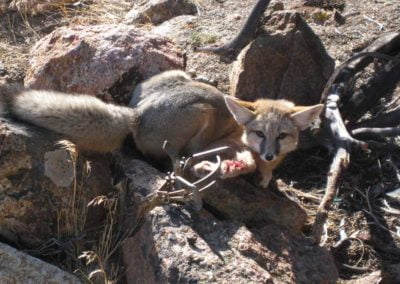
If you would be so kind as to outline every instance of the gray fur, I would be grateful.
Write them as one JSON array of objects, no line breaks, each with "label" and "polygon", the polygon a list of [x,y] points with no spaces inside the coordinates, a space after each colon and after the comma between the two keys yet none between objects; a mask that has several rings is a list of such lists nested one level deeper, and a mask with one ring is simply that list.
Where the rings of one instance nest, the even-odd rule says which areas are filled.
[{"label": "gray fur", "polygon": [[92,96],[84,95],[72,95],[49,91],[26,90],[16,96],[11,100],[9,108],[10,113],[19,119],[48,129],[58,133],[63,134],[78,145],[80,149],[101,152],[109,152],[114,150],[121,146],[125,137],[131,133],[136,122],[136,112],[130,108],[107,104]]},{"label": "gray fur", "polygon": [[224,95],[215,88],[206,84],[193,81],[187,74],[181,71],[169,71],[156,76],[138,85],[133,94],[130,104],[131,108],[107,104],[94,97],[86,95],[72,95],[49,91],[26,90],[13,96],[7,109],[13,116],[19,119],[65,135],[78,145],[80,149],[101,152],[113,151],[121,146],[125,137],[132,134],[135,142],[140,150],[146,155],[155,158],[164,158],[167,154],[162,150],[163,140],[168,140],[177,154],[182,155],[204,150],[208,145],[236,130],[238,126],[225,106]]},{"label": "gray fur", "polygon": [[143,153],[156,158],[161,158],[165,156],[162,146],[164,140],[168,140],[178,154],[188,154],[203,150],[212,143],[228,135],[236,130],[238,126],[226,107],[223,94],[215,88],[209,85],[191,80],[187,74],[181,71],[169,71],[153,77],[137,86],[134,92],[129,105],[137,110],[140,120],[134,139],[138,147]]}]

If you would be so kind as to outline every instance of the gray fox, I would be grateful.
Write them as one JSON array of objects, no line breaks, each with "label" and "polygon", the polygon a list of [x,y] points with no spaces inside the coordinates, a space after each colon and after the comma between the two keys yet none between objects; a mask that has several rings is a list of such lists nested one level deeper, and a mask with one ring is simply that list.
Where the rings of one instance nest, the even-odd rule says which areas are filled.
[{"label": "gray fox", "polygon": [[[129,107],[119,106],[105,103],[94,97],[86,95],[72,95],[52,91],[30,90],[23,90],[10,95],[2,94],[3,107],[8,114],[26,122],[46,128],[64,135],[76,144],[80,149],[99,152],[111,152],[121,147],[125,138],[131,134],[137,147],[144,155],[154,159],[165,159],[167,154],[161,147],[166,139],[174,151],[180,155],[186,155],[220,146],[230,146],[234,153],[222,161],[221,178],[228,178],[259,170],[262,176],[261,185],[266,188],[271,178],[272,171],[287,153],[295,149],[297,145],[299,131],[308,127],[311,122],[317,118],[322,110],[323,105],[301,107],[284,100],[275,100],[261,99],[255,102],[246,102],[224,95],[213,86],[193,80],[184,71],[174,70],[159,74],[138,85],[134,91]],[[202,176],[215,167],[215,163],[206,160],[195,165],[191,172],[197,176]]]}]

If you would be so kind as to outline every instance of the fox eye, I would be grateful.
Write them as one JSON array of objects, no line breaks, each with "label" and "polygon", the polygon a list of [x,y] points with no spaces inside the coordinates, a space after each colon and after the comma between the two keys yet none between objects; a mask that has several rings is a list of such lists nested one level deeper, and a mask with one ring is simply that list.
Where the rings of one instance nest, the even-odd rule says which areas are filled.
[{"label": "fox eye", "polygon": [[289,135],[286,133],[280,133],[277,138],[279,140],[281,140],[287,137]]},{"label": "fox eye", "polygon": [[255,131],[255,133],[258,137],[263,138],[265,138],[265,136],[263,132],[261,131]]}]

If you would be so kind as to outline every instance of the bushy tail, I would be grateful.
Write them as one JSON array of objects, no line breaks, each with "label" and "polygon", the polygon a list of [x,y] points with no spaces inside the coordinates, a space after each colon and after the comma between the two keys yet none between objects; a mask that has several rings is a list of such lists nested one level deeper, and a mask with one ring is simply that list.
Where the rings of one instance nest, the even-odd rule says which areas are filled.
[{"label": "bushy tail", "polygon": [[14,95],[19,93],[23,91],[24,87],[20,84],[9,84],[2,80],[0,80],[0,117],[8,115],[7,114],[8,106],[9,106],[11,99]]},{"label": "bushy tail", "polygon": [[136,129],[137,119],[137,115],[135,110],[131,108],[107,104],[97,98],[86,95],[72,95],[49,91],[25,90],[16,95],[12,96],[6,103],[6,111],[18,119],[59,133],[64,135],[73,142],[77,144],[79,149],[100,152],[109,152],[118,149],[122,144],[126,136],[130,135]]}]

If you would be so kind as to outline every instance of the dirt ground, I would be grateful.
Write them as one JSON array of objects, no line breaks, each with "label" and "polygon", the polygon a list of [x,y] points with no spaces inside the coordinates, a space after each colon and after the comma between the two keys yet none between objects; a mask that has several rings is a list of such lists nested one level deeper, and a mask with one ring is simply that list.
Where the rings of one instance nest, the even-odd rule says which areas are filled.
[{"label": "dirt ground", "polygon": [[[325,246],[331,248],[340,269],[341,281],[358,278],[394,264],[400,264],[400,197],[389,197],[386,193],[400,188],[400,157],[399,153],[377,152],[368,152],[354,149],[351,158],[351,164],[344,177],[344,181],[330,214],[325,234]],[[400,31],[400,1],[388,0],[307,1],[321,3],[316,6],[305,6],[303,1],[283,0],[284,7],[294,9],[300,12],[325,45],[328,52],[336,61],[337,65],[344,61],[351,54],[364,48],[380,35],[386,32]],[[120,22],[132,4],[128,0],[120,1],[104,0],[91,5],[81,0],[82,5],[60,5],[53,10],[39,15],[33,16],[15,11],[7,11],[0,15],[0,76],[10,81],[22,82],[29,65],[29,50],[36,41],[59,26],[106,22]],[[309,224],[312,224],[317,208],[322,197],[331,160],[331,154],[326,149],[314,149],[305,151],[298,151],[290,156],[277,172],[277,184],[288,196],[299,201],[306,209],[310,217]],[[245,20],[256,0],[196,0],[200,14],[195,24],[202,31],[207,30],[213,44],[224,43],[236,34]],[[216,55],[193,52],[193,42],[188,42],[185,47],[187,54],[187,70],[216,81],[222,91],[229,92],[229,72],[232,65],[220,61]],[[378,112],[388,106],[392,109],[398,107],[397,99],[400,95],[400,85],[395,92],[383,100],[372,112]],[[334,20],[335,11],[345,19],[341,24]],[[311,226],[307,225],[304,233],[309,236]]]}]

